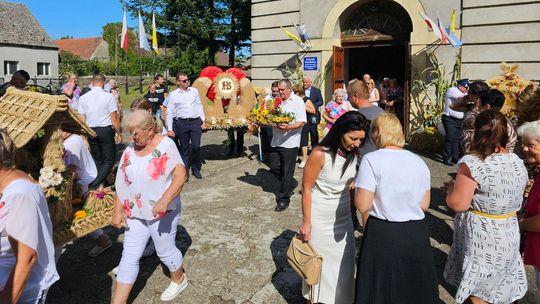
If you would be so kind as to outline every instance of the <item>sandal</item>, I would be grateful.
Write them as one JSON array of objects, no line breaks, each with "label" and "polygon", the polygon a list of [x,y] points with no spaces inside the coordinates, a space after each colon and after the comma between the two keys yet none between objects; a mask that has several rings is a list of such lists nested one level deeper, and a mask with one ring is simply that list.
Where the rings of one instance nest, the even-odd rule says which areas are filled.
[{"label": "sandal", "polygon": [[109,242],[109,243],[102,247],[97,245],[91,249],[88,253],[88,256],[92,257],[96,257],[98,256],[106,250],[110,248],[112,246],[112,242]]}]

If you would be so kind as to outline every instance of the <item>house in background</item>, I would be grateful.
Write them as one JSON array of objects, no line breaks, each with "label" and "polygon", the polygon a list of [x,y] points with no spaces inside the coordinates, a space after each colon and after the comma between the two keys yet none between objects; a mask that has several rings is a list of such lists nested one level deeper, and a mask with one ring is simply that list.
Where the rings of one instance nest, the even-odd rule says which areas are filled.
[{"label": "house in background", "polygon": [[58,78],[58,47],[52,40],[36,19],[24,4],[4,2],[0,1],[0,84],[10,80],[13,73],[18,70],[22,69],[27,71],[36,84],[41,85],[48,85],[52,79]]},{"label": "house in background", "polygon": [[108,61],[109,59],[108,43],[104,39],[100,37],[96,37],[94,38],[86,38],[64,39],[55,40],[54,43],[60,48],[60,52],[68,52],[84,60],[93,60]]}]

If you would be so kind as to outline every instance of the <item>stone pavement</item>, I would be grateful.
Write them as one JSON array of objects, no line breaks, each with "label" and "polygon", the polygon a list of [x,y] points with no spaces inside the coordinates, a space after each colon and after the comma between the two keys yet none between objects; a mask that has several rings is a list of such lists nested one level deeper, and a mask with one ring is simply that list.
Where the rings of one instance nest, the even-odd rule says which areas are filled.
[{"label": "stone pavement", "polygon": [[[277,181],[257,159],[257,138],[246,135],[247,157],[229,159],[223,142],[226,138],[226,132],[210,131],[203,135],[202,157],[205,161],[202,181],[191,177],[182,194],[182,213],[177,241],[177,245],[185,255],[185,266],[190,286],[171,303],[302,303],[300,278],[287,266],[286,251],[288,244],[301,222],[301,209],[299,188],[297,188],[289,209],[281,213],[273,212],[275,202],[273,192],[277,191]],[[90,258],[86,254],[93,246],[92,240],[86,237],[67,245],[58,265],[61,278],[50,290],[47,303],[110,303],[115,278],[110,272],[119,262],[122,249],[121,236],[112,248],[96,258]],[[452,239],[452,213],[445,205],[442,193],[438,188],[455,169],[447,167],[426,156],[424,158],[432,172],[432,202],[427,217],[431,234],[431,239],[439,275],[439,286],[441,303],[453,303],[453,288],[445,284],[441,274]],[[130,300],[134,303],[160,303],[159,295],[168,285],[168,281],[156,255],[141,260],[141,269]],[[528,268],[530,291],[520,303],[540,303],[540,298],[535,289],[532,278],[532,270]],[[115,239],[119,236],[120,232],[108,227],[105,231]],[[302,170],[296,169],[295,179],[301,182]]]}]

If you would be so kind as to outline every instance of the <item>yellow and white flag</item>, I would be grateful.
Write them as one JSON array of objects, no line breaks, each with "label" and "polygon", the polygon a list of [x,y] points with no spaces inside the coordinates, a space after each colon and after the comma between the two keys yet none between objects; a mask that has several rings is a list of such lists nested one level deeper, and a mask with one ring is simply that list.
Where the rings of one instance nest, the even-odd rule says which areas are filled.
[{"label": "yellow and white flag", "polygon": [[451,16],[451,20],[450,31],[453,33],[455,33],[456,21],[456,10],[454,9]]},{"label": "yellow and white flag", "polygon": [[159,50],[158,46],[156,29],[155,16],[154,12],[153,14],[152,19],[152,47],[156,54],[159,54]]}]

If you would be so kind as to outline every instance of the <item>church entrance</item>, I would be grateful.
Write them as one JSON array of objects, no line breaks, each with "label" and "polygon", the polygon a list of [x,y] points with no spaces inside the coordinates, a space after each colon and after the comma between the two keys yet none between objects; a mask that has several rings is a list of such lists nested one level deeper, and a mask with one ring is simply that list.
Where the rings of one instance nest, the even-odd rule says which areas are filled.
[{"label": "church entrance", "polygon": [[380,1],[360,2],[350,7],[340,16],[341,38],[341,47],[334,46],[333,63],[334,89],[339,88],[354,78],[361,79],[364,74],[369,74],[380,92],[381,97],[384,97],[383,78],[391,78],[393,88],[397,84],[401,90],[400,102],[391,110],[396,112],[401,119],[405,130],[408,130],[410,61],[410,50],[409,43],[412,30],[412,22],[406,10],[394,1]]}]

